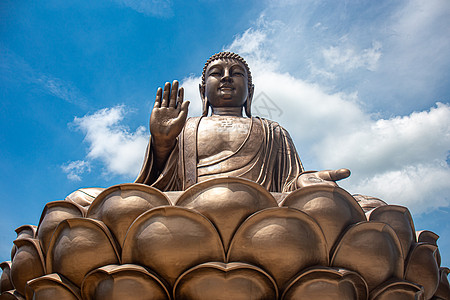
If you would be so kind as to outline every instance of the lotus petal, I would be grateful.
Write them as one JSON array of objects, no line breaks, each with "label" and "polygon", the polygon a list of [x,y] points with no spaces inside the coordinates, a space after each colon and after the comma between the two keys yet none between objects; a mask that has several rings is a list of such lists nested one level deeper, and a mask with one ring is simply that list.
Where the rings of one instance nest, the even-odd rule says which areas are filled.
[{"label": "lotus petal", "polygon": [[73,203],[66,201],[54,201],[46,204],[42,213],[39,223],[37,231],[37,237],[39,238],[44,254],[46,254],[52,236],[56,228],[61,221],[72,218],[79,217],[83,217],[83,213],[80,208],[80,207]]},{"label": "lotus petal", "polygon": [[328,257],[326,241],[318,224],[307,214],[292,208],[283,207],[281,208],[270,208],[256,213],[248,218],[237,231],[231,243],[228,255],[228,262],[244,262],[258,266],[267,271],[275,280],[280,290],[283,290],[286,283],[295,275],[303,269],[315,265],[328,265]]},{"label": "lotus petal", "polygon": [[313,217],[323,230],[327,243],[330,248],[334,245],[340,235],[349,225],[366,220],[365,214],[362,209],[351,195],[341,188],[327,185],[317,185],[313,186],[308,186],[293,192],[285,198],[281,206],[285,206],[298,209]]},{"label": "lotus petal", "polygon": [[439,267],[437,264],[434,253],[438,247],[427,243],[419,243],[414,245],[407,259],[405,271],[405,279],[423,286],[426,299],[430,299],[436,291],[439,283]]},{"label": "lotus petal", "polygon": [[49,245],[46,261],[47,271],[50,273],[58,273],[62,275],[79,287],[83,279],[88,272],[96,268],[109,264],[115,264],[119,263],[119,257],[117,247],[111,234],[106,226],[101,222],[96,220],[84,218],[73,218],[61,222],[56,229],[53,235]]},{"label": "lotus petal", "polygon": [[95,270],[89,273],[84,280],[82,286],[82,295],[84,300],[123,300],[142,299],[145,294],[145,299],[170,299],[169,293],[163,283],[158,278],[143,267],[135,265],[128,264],[124,265],[110,265]]},{"label": "lotus petal", "polygon": [[186,190],[178,200],[176,205],[196,210],[206,216],[216,227],[222,239],[226,252],[228,248],[233,235],[241,223],[250,215],[265,208],[278,207],[277,202],[269,192],[260,185],[249,180],[233,177],[226,177],[213,179],[199,183]]},{"label": "lotus petal", "polygon": [[221,299],[245,300],[250,299],[268,299],[266,300],[278,299],[278,291],[274,280],[266,272],[255,266],[242,263],[227,263],[212,262],[199,265],[185,272],[177,281],[174,287],[174,299],[194,299],[198,300]]},{"label": "lotus petal", "polygon": [[[36,228],[38,228],[34,225],[23,225],[19,227],[18,227],[15,231],[17,235],[16,240],[18,240],[24,238],[30,238],[34,239],[36,236]],[[13,245],[11,252],[11,259],[12,261],[17,250],[17,246],[15,245]]]},{"label": "lotus petal", "polygon": [[44,258],[40,246],[38,239],[22,238],[13,242],[17,247],[17,251],[12,262],[10,273],[11,281],[17,292],[24,295],[25,291],[26,282],[34,278],[39,277],[45,274]]},{"label": "lotus petal", "polygon": [[154,207],[166,205],[170,204],[168,199],[163,193],[156,189],[146,185],[130,183],[113,186],[103,191],[93,202],[90,206],[87,215],[88,218],[100,220],[106,224],[118,241],[119,245],[122,245],[127,231],[131,224],[138,216]]},{"label": "lotus petal", "polygon": [[411,247],[416,240],[414,225],[411,214],[407,208],[402,206],[392,205],[385,205],[377,208],[371,211],[368,219],[371,221],[376,221],[384,223],[389,225],[393,228],[397,235],[400,241],[402,248],[403,255],[405,258],[408,254]]},{"label": "lotus petal", "polygon": [[424,298],[423,288],[420,286],[411,282],[391,279],[378,287],[371,292],[369,300],[423,300],[429,298]]},{"label": "lotus petal", "polygon": [[434,296],[441,299],[450,299],[450,288],[448,278],[448,274],[450,273],[450,269],[446,267],[441,267],[440,270],[440,279],[439,284]]},{"label": "lotus petal", "polygon": [[27,283],[26,292],[26,299],[41,300],[53,299],[64,300],[81,300],[80,292],[79,289],[62,276],[58,274],[53,273],[53,274],[46,275],[32,280]]},{"label": "lotus petal", "polygon": [[376,222],[362,222],[352,226],[346,231],[336,247],[332,258],[331,265],[335,267],[340,267],[355,271],[364,277],[367,283],[370,291],[374,288],[392,277],[402,278],[404,266],[404,260],[400,243],[396,234],[392,228],[387,224]]},{"label": "lotus petal", "polygon": [[131,263],[145,266],[156,272],[172,286],[181,273],[194,266],[208,261],[224,261],[225,256],[221,240],[217,231],[210,221],[199,213],[185,208],[169,206],[165,206],[152,209],[139,216],[131,226],[127,233],[123,246],[122,263]]},{"label": "lotus petal", "polygon": [[82,188],[73,192],[66,197],[65,200],[73,202],[83,207],[88,207],[92,202],[101,192],[105,190],[104,188]]},{"label": "lotus petal", "polygon": [[15,290],[8,290],[10,291],[3,292],[0,296],[0,300],[24,300],[26,299]]},{"label": "lotus petal", "polygon": [[288,286],[282,297],[284,299],[327,300],[332,300],[336,299],[345,300],[368,300],[368,288],[366,283],[360,275],[352,271],[342,269],[323,267],[314,267],[307,270],[294,279]]},{"label": "lotus petal", "polygon": [[36,234],[37,226],[33,225],[22,225],[15,230],[17,234],[17,236],[16,240],[18,240],[24,238],[35,238],[36,236]]},{"label": "lotus petal", "polygon": [[358,194],[355,194],[351,196],[355,197],[354,198],[358,203],[360,205],[364,212],[367,212],[378,207],[383,206],[388,204],[382,200],[381,199],[370,196]]},{"label": "lotus petal", "polygon": [[[423,230],[421,231],[416,231],[416,235],[418,243],[422,242],[431,244],[436,246],[437,248],[437,240],[439,239],[439,235],[431,231],[427,230]],[[439,267],[441,266],[441,257],[440,252],[438,247],[435,252],[435,257]]]},{"label": "lotus petal", "polygon": [[11,263],[10,261],[6,261],[1,263],[0,266],[2,269],[2,274],[0,278],[0,294],[3,292],[10,290],[13,290],[14,288],[12,284],[10,275]]}]

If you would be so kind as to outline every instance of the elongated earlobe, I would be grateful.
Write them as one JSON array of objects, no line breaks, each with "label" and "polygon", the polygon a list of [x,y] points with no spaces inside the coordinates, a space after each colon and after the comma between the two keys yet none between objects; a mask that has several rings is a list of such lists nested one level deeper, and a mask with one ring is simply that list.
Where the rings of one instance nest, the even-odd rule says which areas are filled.
[{"label": "elongated earlobe", "polygon": [[251,117],[251,106],[253,97],[254,85],[252,85],[251,90],[250,88],[249,93],[247,99],[245,103],[245,112],[247,116],[247,117]]},{"label": "elongated earlobe", "polygon": [[199,90],[202,101],[202,116],[205,117],[208,115],[209,105],[207,99],[206,100],[204,91],[205,93],[204,86],[200,84],[199,85]]},{"label": "elongated earlobe", "polygon": [[208,115],[209,106],[207,101],[204,99],[202,100],[203,104],[203,107],[202,116],[205,117]]},{"label": "elongated earlobe", "polygon": [[245,112],[247,117],[251,117],[251,102],[247,99],[246,103],[245,104]]}]

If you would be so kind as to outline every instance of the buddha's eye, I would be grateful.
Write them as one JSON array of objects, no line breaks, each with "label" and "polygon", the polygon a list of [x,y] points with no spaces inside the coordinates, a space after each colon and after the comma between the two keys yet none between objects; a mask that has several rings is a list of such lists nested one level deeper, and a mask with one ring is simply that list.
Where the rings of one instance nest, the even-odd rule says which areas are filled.
[{"label": "buddha's eye", "polygon": [[220,69],[214,68],[210,70],[209,75],[209,76],[218,77],[216,76],[221,76],[222,73]]},{"label": "buddha's eye", "polygon": [[234,72],[233,71],[233,76],[244,76],[244,74],[242,72],[238,71]]}]

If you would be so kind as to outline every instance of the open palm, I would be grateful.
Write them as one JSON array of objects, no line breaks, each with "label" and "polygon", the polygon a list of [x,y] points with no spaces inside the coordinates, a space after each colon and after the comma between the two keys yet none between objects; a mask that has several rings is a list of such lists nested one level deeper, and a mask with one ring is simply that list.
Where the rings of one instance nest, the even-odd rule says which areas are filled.
[{"label": "open palm", "polygon": [[164,91],[159,87],[156,95],[154,107],[153,107],[150,119],[150,130],[152,137],[156,143],[163,145],[173,145],[177,136],[179,135],[186,121],[189,103],[189,101],[183,101],[184,94],[184,90],[182,87],[178,90],[178,81],[174,81],[172,85],[168,82],[164,85]]}]

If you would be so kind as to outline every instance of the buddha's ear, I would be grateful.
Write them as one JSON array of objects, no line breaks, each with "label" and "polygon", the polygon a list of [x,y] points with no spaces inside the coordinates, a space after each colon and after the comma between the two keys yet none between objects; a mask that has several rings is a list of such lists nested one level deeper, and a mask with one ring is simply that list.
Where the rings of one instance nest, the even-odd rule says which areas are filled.
[{"label": "buddha's ear", "polygon": [[253,96],[254,90],[254,86],[253,84],[249,90],[249,91],[247,99],[245,103],[245,112],[247,116],[247,117],[251,117],[251,107]]},{"label": "buddha's ear", "polygon": [[199,84],[199,90],[202,101],[202,116],[205,117],[208,115],[208,111],[209,107],[208,102],[205,96],[205,86],[201,84]]}]

